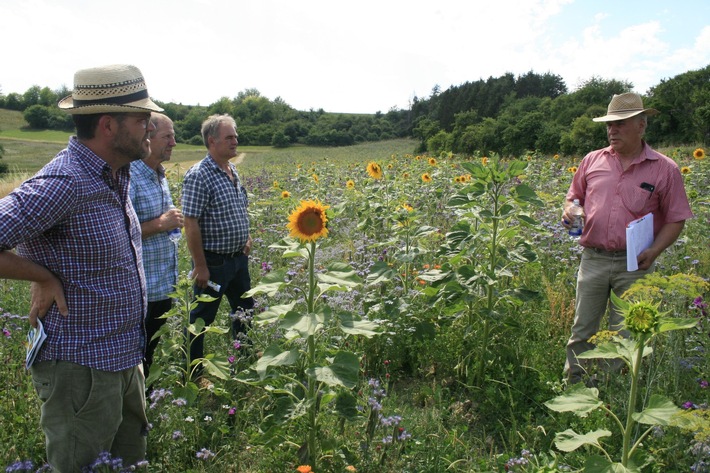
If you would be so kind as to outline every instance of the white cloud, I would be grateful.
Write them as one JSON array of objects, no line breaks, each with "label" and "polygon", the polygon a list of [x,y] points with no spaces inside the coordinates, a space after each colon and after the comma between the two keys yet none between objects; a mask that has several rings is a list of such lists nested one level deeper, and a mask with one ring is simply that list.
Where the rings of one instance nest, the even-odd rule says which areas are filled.
[{"label": "white cloud", "polygon": [[[239,0],[154,0],[147,2],[124,0],[119,8],[108,8],[105,3],[82,0],[2,0],[0,14],[3,19],[0,42],[15,46],[4,48],[0,82],[3,92],[23,92],[33,84],[55,88],[71,84],[75,70],[102,64],[126,62],[136,64],[144,72],[151,92],[158,100],[207,105],[224,96],[231,97],[250,87],[273,99],[278,96],[297,109],[321,108],[333,112],[363,112],[387,111],[391,106],[405,108],[414,95],[425,99],[436,84],[443,88],[510,72],[517,75],[530,71],[559,74],[570,88],[593,76],[631,81],[641,93],[665,77],[710,64],[710,25],[687,29],[703,10],[678,4],[671,13],[684,19],[684,31],[674,31],[660,5],[641,19],[633,4],[615,2],[613,12],[607,2],[590,4],[572,0],[498,0],[490,2],[463,2],[459,0],[362,0],[355,2],[325,0]],[[698,31],[696,38],[688,37],[688,31]],[[683,8],[696,13],[688,18]],[[580,9],[593,12],[580,16]]]}]

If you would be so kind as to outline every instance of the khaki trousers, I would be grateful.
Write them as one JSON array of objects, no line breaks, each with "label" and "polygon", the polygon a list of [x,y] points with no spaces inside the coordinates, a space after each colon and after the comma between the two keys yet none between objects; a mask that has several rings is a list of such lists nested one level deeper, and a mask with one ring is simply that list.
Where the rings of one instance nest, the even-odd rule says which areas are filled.
[{"label": "khaki trousers", "polygon": [[62,473],[78,472],[98,458],[101,452],[110,452],[113,458],[122,458],[124,468],[145,459],[147,428],[148,424],[145,411],[145,396],[144,379],[141,365],[119,372],[106,372],[63,361],[42,361],[32,366],[31,370],[34,386],[42,403],[40,422],[46,438],[47,459],[54,471]]},{"label": "khaki trousers", "polygon": [[[564,372],[570,383],[579,382],[588,370],[591,360],[578,360],[577,355],[595,347],[588,340],[599,331],[603,317],[609,308],[609,330],[620,330],[624,319],[615,309],[609,300],[612,289],[619,298],[635,281],[654,271],[655,262],[649,269],[630,272],[626,270],[626,252],[608,252],[587,248],[582,253],[578,274],[576,290],[575,317],[566,350],[566,360]],[[628,336],[628,332],[622,331],[623,336]]]}]

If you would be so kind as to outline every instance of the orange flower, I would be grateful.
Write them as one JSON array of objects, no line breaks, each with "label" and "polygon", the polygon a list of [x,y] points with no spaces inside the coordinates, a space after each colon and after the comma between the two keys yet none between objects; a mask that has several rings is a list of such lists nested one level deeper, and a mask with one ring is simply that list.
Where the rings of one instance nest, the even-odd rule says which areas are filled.
[{"label": "orange flower", "polygon": [[299,466],[295,469],[300,473],[311,473],[312,471],[312,469],[310,465],[302,465],[300,466]]}]

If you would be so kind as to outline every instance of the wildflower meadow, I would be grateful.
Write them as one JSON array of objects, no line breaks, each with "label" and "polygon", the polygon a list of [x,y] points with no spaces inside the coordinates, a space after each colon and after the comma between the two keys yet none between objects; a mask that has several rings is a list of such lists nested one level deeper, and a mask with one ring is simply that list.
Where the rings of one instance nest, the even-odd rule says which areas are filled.
[{"label": "wildflower meadow", "polygon": [[[679,164],[695,218],[687,222],[679,240],[659,257],[656,272],[624,294],[613,295],[634,328],[630,339],[602,330],[589,357],[597,359],[598,386],[566,386],[562,374],[566,343],[574,315],[575,284],[581,249],[560,224],[562,201],[581,157],[525,153],[517,157],[413,154],[385,141],[368,155],[353,160],[349,148],[332,149],[331,154],[269,163],[248,155],[239,172],[249,193],[253,248],[250,258],[254,312],[230,314],[225,302],[213,326],[188,322],[193,297],[189,279],[190,261],[184,237],[180,243],[180,277],[151,371],[147,408],[150,424],[147,462],[128,466],[106,453],[86,471],[225,472],[608,472],[710,472],[710,372],[708,307],[710,264],[710,162],[702,145],[661,149]],[[0,408],[0,465],[11,471],[46,471],[44,440],[39,424],[39,403],[24,363],[28,325],[29,292],[27,283],[0,280],[0,378],[4,387]],[[205,333],[205,357],[195,361],[185,357],[188,333]],[[167,174],[177,203],[186,164],[169,164]],[[243,338],[231,339],[228,328],[235,316],[247,321],[251,329]],[[605,359],[620,359],[626,368],[609,376],[603,367]],[[195,384],[188,374],[200,363],[207,382]]]}]

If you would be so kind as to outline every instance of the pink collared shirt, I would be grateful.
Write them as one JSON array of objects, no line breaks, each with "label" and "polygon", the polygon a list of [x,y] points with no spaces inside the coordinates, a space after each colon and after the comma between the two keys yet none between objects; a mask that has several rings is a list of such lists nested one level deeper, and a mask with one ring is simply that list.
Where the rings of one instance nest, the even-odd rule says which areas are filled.
[{"label": "pink collared shirt", "polygon": [[618,157],[610,146],[590,153],[583,159],[574,177],[566,197],[568,201],[578,198],[586,214],[584,230],[579,242],[582,246],[603,249],[609,251],[626,250],[626,227],[628,223],[650,212],[654,214],[654,238],[666,223],[680,222],[693,217],[684,188],[682,176],[676,163],[671,159],[653,149],[645,143],[641,153],[624,172]]}]

